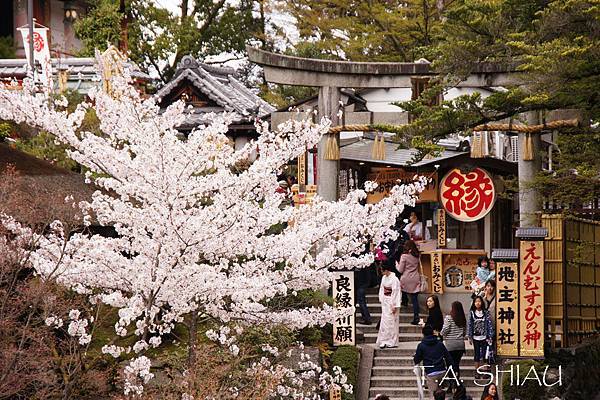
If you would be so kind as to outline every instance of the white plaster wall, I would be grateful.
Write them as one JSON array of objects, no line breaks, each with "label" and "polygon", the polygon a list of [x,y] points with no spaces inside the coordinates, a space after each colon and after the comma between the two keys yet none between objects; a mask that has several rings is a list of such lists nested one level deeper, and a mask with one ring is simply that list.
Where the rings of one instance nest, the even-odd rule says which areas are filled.
[{"label": "white plaster wall", "polygon": [[360,94],[367,102],[366,106],[369,111],[376,112],[398,112],[402,111],[400,108],[390,103],[401,101],[411,100],[412,92],[411,88],[389,88],[387,89],[377,89],[361,92]]},{"label": "white plaster wall", "polygon": [[[392,104],[394,102],[411,100],[412,94],[412,88],[388,88],[386,89],[375,89],[363,91],[360,94],[367,102],[366,106],[369,111],[376,112],[398,112],[402,110],[400,108]],[[444,94],[444,100],[451,100],[462,95],[468,94],[472,94],[476,92],[480,92],[484,98],[488,96],[493,92],[484,89],[478,88],[460,87],[462,88],[453,88]]]}]

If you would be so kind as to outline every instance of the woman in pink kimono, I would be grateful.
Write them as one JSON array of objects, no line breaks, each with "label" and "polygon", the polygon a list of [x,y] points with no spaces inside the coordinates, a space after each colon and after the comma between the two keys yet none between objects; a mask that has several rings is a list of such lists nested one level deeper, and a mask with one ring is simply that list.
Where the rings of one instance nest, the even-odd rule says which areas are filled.
[{"label": "woman in pink kimono", "polygon": [[401,305],[401,295],[400,282],[393,272],[393,266],[384,264],[383,269],[383,275],[380,286],[379,297],[382,309],[382,313],[377,341],[380,348],[390,348],[398,346],[399,336],[399,312]]}]

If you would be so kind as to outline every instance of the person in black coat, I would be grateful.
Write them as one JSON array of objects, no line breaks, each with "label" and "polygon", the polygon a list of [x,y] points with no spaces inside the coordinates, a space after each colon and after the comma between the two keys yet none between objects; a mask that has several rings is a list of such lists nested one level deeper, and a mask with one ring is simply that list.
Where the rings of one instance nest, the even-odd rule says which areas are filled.
[{"label": "person in black coat", "polygon": [[423,339],[418,345],[413,359],[415,366],[423,362],[428,388],[432,399],[433,399],[433,394],[439,387],[438,380],[442,378],[446,371],[446,365],[451,365],[451,356],[443,343],[434,334],[433,328],[429,325],[425,325],[422,331],[423,335]]},{"label": "person in black coat", "polygon": [[[372,320],[366,300],[366,293],[368,288],[372,286],[373,282],[376,278],[375,266],[371,265],[357,270],[355,272],[356,299],[358,304],[362,319],[357,322],[366,325],[372,325]],[[368,241],[362,254],[366,254],[370,252],[370,243]]]},{"label": "person in black coat", "polygon": [[439,298],[435,295],[431,295],[427,297],[426,303],[428,310],[429,314],[425,324],[431,326],[433,329],[435,334],[437,335],[441,332],[443,325],[443,316],[439,302]]}]

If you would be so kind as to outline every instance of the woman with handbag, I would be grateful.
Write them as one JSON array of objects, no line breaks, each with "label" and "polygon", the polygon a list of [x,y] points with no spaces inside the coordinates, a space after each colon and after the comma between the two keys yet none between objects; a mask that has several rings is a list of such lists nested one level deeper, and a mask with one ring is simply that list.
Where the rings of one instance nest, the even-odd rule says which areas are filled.
[{"label": "woman with handbag", "polygon": [[402,292],[407,294],[413,306],[413,318],[412,325],[418,325],[419,321],[419,310],[418,297],[421,287],[421,275],[419,271],[420,267],[420,253],[414,241],[409,240],[404,243],[404,251],[397,265],[397,269],[401,276],[401,280],[400,280]]}]

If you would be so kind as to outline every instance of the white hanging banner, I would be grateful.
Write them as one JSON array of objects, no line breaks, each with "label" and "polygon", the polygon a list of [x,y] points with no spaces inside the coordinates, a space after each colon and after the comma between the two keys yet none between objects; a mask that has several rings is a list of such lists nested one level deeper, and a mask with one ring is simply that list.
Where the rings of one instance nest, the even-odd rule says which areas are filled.
[{"label": "white hanging banner", "polygon": [[[41,66],[41,74],[34,75],[34,79],[39,80],[45,87],[51,87],[52,70],[50,54],[50,46],[48,42],[48,33],[49,29],[45,27],[35,27],[33,30],[33,36],[34,62],[39,62]],[[29,49],[29,28],[25,26],[18,29],[21,33],[28,65],[31,65]]]}]

